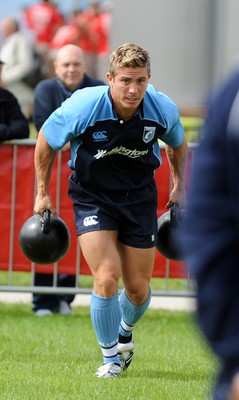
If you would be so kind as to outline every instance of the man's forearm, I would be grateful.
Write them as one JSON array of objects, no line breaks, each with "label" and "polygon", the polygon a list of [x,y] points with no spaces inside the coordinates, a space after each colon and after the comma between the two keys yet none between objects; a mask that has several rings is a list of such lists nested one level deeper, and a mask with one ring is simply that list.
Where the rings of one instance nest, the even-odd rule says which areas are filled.
[{"label": "man's forearm", "polygon": [[49,185],[51,174],[52,167],[54,162],[56,153],[48,144],[44,136],[42,131],[40,130],[35,150],[35,170],[37,182],[37,194],[43,197],[49,194]]},{"label": "man's forearm", "polygon": [[184,137],[184,140],[182,144],[177,148],[173,148],[167,145],[166,146],[166,152],[171,172],[174,186],[174,188],[180,190],[184,189],[185,181],[185,172],[187,163],[188,149],[187,143]]}]

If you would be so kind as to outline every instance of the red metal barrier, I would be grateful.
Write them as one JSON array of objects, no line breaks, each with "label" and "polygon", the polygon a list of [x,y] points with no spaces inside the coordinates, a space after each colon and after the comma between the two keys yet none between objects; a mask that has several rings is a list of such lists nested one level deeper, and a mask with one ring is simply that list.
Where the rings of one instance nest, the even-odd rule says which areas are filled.
[{"label": "red metal barrier", "polygon": [[[33,158],[34,158],[34,145],[17,144],[0,144],[0,158],[1,162],[0,175],[0,191],[1,195],[0,206],[0,237],[1,241],[0,262],[0,270],[27,271],[31,271],[31,263],[22,253],[18,243],[18,236],[22,225],[33,213],[33,207],[35,195],[35,182]],[[59,262],[58,269],[59,273],[76,274],[77,257],[80,264],[80,274],[85,275],[91,274],[89,268],[81,254],[79,259],[79,248],[75,230],[71,200],[67,196],[68,182],[68,178],[71,172],[67,164],[69,157],[69,151],[59,153],[54,164],[51,182],[52,194],[53,198],[58,205],[60,217],[66,222],[71,233],[71,246],[66,256]],[[169,169],[165,152],[162,148],[163,166],[156,171],[156,180],[158,188],[158,216],[165,212],[165,205],[167,201],[171,183]],[[167,260],[156,251],[156,257],[153,274],[154,277],[187,277],[187,269],[185,263]],[[53,272],[53,266],[36,265],[36,271],[44,273]],[[189,168],[191,162],[189,157]]]}]

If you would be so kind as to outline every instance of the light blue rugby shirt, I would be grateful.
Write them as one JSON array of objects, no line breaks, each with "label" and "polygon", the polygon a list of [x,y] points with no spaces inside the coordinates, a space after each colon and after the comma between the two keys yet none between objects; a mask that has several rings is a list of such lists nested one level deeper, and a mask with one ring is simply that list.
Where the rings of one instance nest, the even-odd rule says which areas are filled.
[{"label": "light blue rugby shirt", "polygon": [[109,87],[101,86],[82,89],[77,91],[56,110],[51,115],[43,125],[43,132],[50,146],[55,150],[61,149],[67,142],[71,141],[71,159],[68,165],[75,171],[79,181],[83,184],[101,189],[114,190],[129,190],[133,188],[141,188],[148,184],[153,178],[155,169],[161,165],[161,159],[158,139],[173,147],[179,147],[183,141],[184,131],[179,116],[178,109],[174,102],[166,95],[157,91],[153,85],[149,84],[146,91],[145,96],[136,115],[126,122],[116,115],[113,109]]}]

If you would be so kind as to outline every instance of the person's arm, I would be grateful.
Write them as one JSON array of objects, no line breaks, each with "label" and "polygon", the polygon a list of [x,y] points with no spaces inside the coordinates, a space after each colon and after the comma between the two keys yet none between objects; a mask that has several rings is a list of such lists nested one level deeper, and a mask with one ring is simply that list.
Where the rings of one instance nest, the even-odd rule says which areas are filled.
[{"label": "person's arm", "polygon": [[51,174],[52,167],[54,162],[56,153],[49,145],[46,140],[42,130],[40,130],[36,144],[34,160],[35,164],[35,170],[37,182],[37,194],[35,202],[34,211],[38,214],[43,215],[45,210],[50,210],[52,214],[57,215],[52,199],[49,192],[49,186]]},{"label": "person's arm", "polygon": [[185,136],[182,143],[179,147],[174,148],[166,144],[166,152],[169,164],[173,182],[173,188],[169,196],[169,200],[166,206],[169,209],[174,203],[178,203],[181,208],[185,206],[186,199],[185,182],[185,174],[187,159],[188,152],[188,148],[187,144]]}]

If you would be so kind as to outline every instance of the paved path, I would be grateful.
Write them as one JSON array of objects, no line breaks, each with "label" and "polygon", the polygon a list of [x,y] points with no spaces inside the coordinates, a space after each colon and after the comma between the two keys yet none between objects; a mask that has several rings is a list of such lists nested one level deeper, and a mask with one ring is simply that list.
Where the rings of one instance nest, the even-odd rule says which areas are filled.
[{"label": "paved path", "polygon": [[[177,310],[190,311],[194,311],[196,306],[196,302],[195,298],[178,297],[160,296],[153,296],[151,301],[150,308],[155,309]],[[32,297],[31,293],[0,292],[0,303],[21,303],[30,304]],[[90,295],[86,294],[77,294],[71,306],[89,306],[90,300]]]}]

